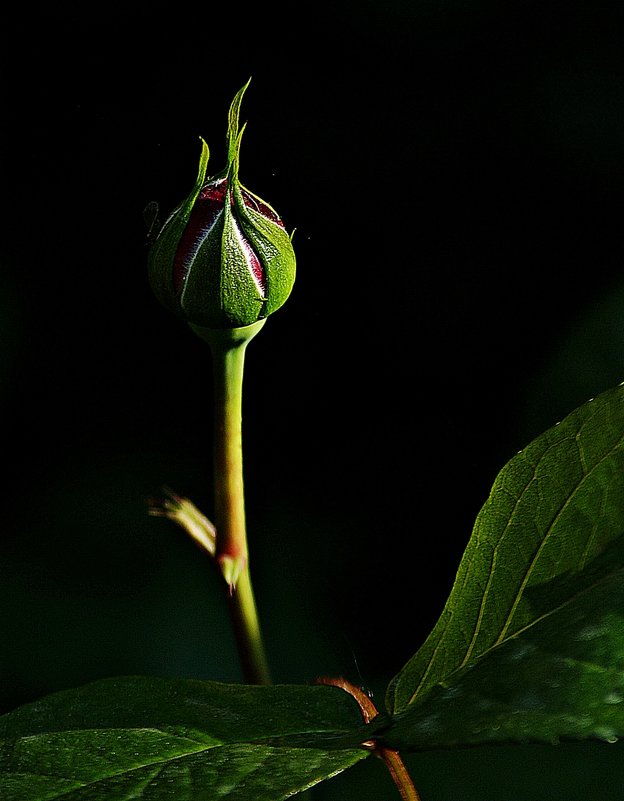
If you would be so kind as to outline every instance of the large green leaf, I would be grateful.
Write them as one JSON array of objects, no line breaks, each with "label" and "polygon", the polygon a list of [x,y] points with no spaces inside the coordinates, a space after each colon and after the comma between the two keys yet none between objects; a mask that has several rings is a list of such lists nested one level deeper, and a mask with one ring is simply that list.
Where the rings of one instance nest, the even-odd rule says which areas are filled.
[{"label": "large green leaf", "polygon": [[337,773],[367,756],[367,752],[357,747],[363,722],[357,705],[350,696],[337,688],[320,686],[254,687],[195,681],[137,677],[127,677],[96,682],[77,689],[60,692],[0,717],[0,798],[4,801],[124,801],[128,799],[191,801],[207,801],[212,799],[278,801]]},{"label": "large green leaf", "polygon": [[417,653],[391,683],[387,700],[396,717],[388,742],[410,748],[516,739],[554,740],[558,737],[604,736],[607,740],[624,734],[624,713],[618,703],[624,691],[624,598],[622,590],[624,556],[624,387],[619,386],[586,403],[519,453],[502,469],[478,517],[447,603],[434,630]]},{"label": "large green leaf", "polygon": [[591,583],[550,614],[490,651],[471,666],[459,670],[394,717],[383,738],[387,745],[404,750],[418,750],[508,742],[536,742],[555,743],[565,739],[599,739],[613,743],[624,735],[624,556],[619,542],[617,549],[612,549],[590,567],[585,579]]}]

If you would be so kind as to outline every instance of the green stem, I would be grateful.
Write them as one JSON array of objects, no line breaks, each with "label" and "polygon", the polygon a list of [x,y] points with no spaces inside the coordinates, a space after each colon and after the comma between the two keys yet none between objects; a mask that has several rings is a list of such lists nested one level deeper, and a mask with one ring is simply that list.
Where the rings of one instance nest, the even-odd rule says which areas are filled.
[{"label": "green stem", "polygon": [[242,430],[242,392],[245,351],[248,343],[262,327],[265,319],[250,326],[232,329],[207,329],[191,326],[195,332],[209,344],[212,355],[214,393],[214,520],[216,528],[216,557],[229,587],[228,602],[245,681],[251,684],[271,684],[270,673],[264,648],[250,575],[246,528],[243,477]]}]

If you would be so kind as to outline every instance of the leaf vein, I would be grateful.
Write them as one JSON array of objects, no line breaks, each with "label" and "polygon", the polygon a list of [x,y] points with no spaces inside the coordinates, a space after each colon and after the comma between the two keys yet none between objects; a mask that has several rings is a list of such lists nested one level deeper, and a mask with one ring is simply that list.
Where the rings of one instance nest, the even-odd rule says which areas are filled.
[{"label": "leaf vein", "polygon": [[521,503],[526,493],[535,479],[539,462],[533,465],[533,474],[515,500],[513,508],[509,514],[508,520],[504,530],[494,546],[487,583],[481,600],[477,617],[471,640],[467,649],[466,655],[459,666],[461,668],[468,662],[476,644],[483,622],[484,614],[488,598],[491,591],[499,551],[507,535],[511,529],[511,525]]},{"label": "leaf vein", "polygon": [[612,448],[607,451],[583,476],[566,498],[557,511],[545,532],[540,544],[528,566],[504,625],[495,644],[500,644],[505,638],[531,577],[544,549],[556,526],[581,487],[607,458],[611,457],[621,446],[624,441],[624,434]]}]

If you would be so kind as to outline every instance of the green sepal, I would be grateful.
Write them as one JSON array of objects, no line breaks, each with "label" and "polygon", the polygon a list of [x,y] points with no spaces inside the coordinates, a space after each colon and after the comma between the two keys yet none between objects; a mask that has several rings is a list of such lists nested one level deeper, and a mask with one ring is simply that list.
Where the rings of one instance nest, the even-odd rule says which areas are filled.
[{"label": "green sepal", "polygon": [[151,288],[158,300],[169,310],[179,315],[180,311],[177,303],[173,282],[173,271],[171,266],[174,261],[183,227],[179,222],[179,212],[182,207],[178,206],[167,219],[150,248],[148,254],[148,277]]},{"label": "green sepal", "polygon": [[258,255],[264,268],[266,285],[264,314],[269,315],[282,306],[292,291],[296,275],[296,259],[291,239],[285,230],[278,225],[245,205],[244,210],[239,210],[239,221],[243,234],[249,241]]},{"label": "green sepal", "polygon": [[249,325],[266,316],[264,313],[265,297],[250,271],[246,252],[240,241],[239,230],[229,202],[225,205],[225,217],[221,253],[221,270],[220,299],[222,311],[234,327],[241,327]]},{"label": "green sepal", "polygon": [[239,120],[241,103],[244,94],[251,81],[251,76],[245,84],[236,94],[230,106],[228,114],[227,147],[227,154],[228,170],[231,163],[238,160],[238,155],[240,147],[240,141],[242,134],[242,129],[239,133]]},{"label": "green sepal", "polygon": [[195,262],[203,265],[201,269],[191,269],[186,279],[180,301],[180,307],[185,318],[200,326],[210,328],[243,327],[254,323],[264,316],[265,299],[249,270],[247,256],[239,238],[230,203],[226,202],[220,218],[202,244],[195,257]]},{"label": "green sepal", "polygon": [[201,145],[201,151],[197,176],[192,191],[182,203],[177,206],[168,218],[150,248],[148,255],[149,277],[150,285],[158,300],[166,307],[177,315],[181,315],[181,310],[177,299],[173,281],[174,272],[172,268],[180,241],[189,219],[193,207],[200,193],[205,180],[209,156],[209,148],[204,139],[200,137]]}]

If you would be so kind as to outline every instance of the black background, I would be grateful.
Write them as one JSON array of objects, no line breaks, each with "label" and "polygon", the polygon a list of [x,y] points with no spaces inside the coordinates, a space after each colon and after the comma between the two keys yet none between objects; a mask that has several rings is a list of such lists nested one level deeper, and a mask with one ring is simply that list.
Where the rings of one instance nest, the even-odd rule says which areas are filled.
[{"label": "black background", "polygon": [[[438,617],[476,515],[498,470],[518,449],[588,398],[621,381],[624,349],[621,219],[624,190],[624,10],[616,2],[342,2],[324,5],[107,4],[82,15],[68,6],[15,12],[2,31],[2,150],[3,222],[0,249],[0,383],[2,482],[0,712],[52,691],[106,676],[135,673],[240,681],[220,584],[210,565],[171,523],[146,515],[146,501],[166,483],[211,513],[211,377],[207,348],[157,303],[147,286],[144,206],[155,199],[165,213],[189,192],[195,177],[201,135],[211,147],[210,173],[223,168],[228,105],[236,90],[252,77],[243,104],[242,182],[278,209],[293,237],[299,266],[294,292],[248,348],[245,384],[244,449],[252,570],[276,682],[305,682],[320,673],[341,674],[373,688],[380,703],[385,685],[416,649]],[[484,759],[493,760],[493,776],[517,769],[484,751],[456,763],[424,763],[427,799],[484,797]],[[595,784],[605,752],[598,746],[567,762],[566,752],[522,751],[528,776],[541,772],[530,759],[545,760],[554,783],[545,798],[571,797],[582,764],[585,796]],[[537,798],[526,775],[518,788],[494,783],[496,798]],[[365,767],[358,799],[379,798]]]}]

